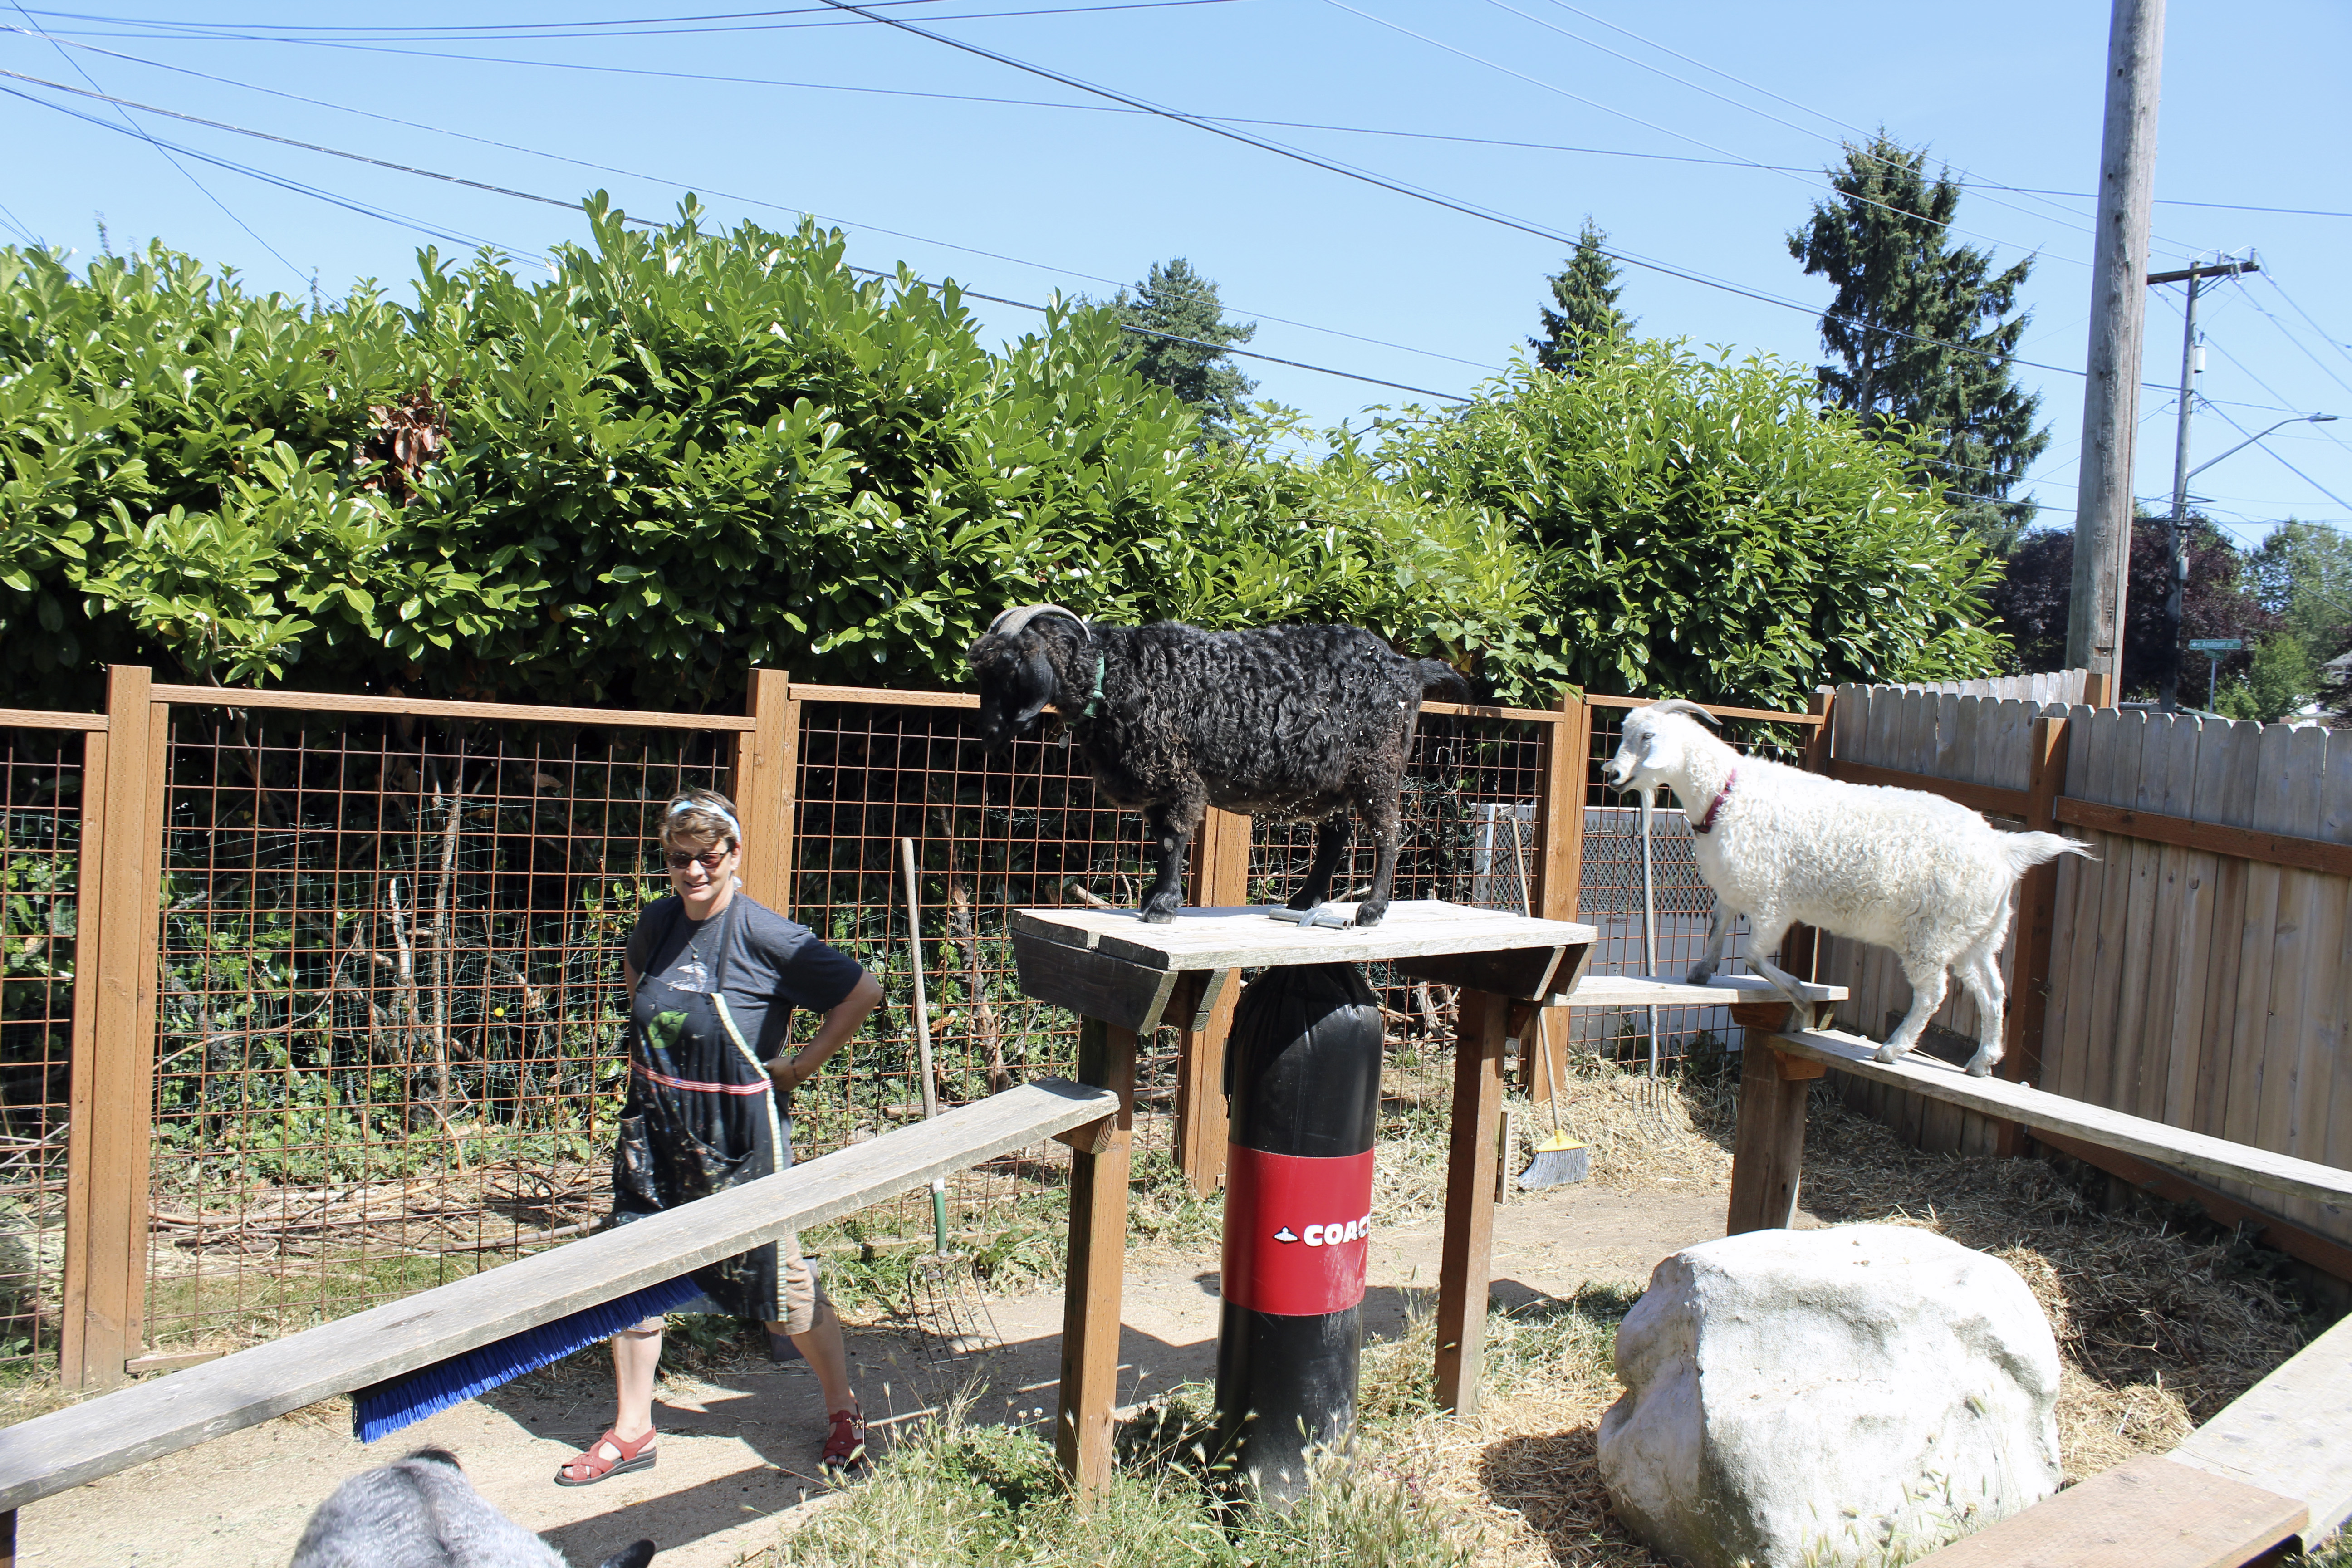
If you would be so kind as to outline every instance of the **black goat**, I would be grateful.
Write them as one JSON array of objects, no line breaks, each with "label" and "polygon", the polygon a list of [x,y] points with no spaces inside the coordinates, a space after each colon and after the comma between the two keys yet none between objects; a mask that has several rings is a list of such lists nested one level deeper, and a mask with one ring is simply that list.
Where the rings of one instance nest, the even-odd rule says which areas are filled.
[{"label": "black goat", "polygon": [[1287,626],[1220,633],[1167,621],[1139,627],[1094,626],[1055,605],[1007,609],[967,655],[980,683],[982,740],[1000,750],[1051,704],[1062,712],[1097,785],[1117,805],[1142,811],[1155,843],[1157,875],[1141,910],[1147,922],[1168,922],[1181,905],[1183,858],[1208,806],[1319,825],[1313,865],[1289,907],[1307,910],[1326,898],[1351,834],[1350,805],[1377,839],[1378,858],[1369,894],[1358,904],[1356,924],[1373,926],[1384,917],[1401,840],[1400,790],[1423,696],[1468,700],[1467,682],[1442,661],[1406,659],[1370,632],[1349,626]]}]

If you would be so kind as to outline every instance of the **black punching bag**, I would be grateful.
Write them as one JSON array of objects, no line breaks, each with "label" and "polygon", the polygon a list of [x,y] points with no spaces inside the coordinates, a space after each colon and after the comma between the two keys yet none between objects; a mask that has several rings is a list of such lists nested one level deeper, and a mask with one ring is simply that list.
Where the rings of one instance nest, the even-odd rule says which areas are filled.
[{"label": "black punching bag", "polygon": [[1355,964],[1273,968],[1246,988],[1239,1001],[1228,1045],[1227,1081],[1231,1105],[1216,1405],[1221,1449],[1269,1498],[1295,1498],[1306,1484],[1306,1450],[1343,1445],[1355,1416],[1383,1034],[1381,1009]]}]

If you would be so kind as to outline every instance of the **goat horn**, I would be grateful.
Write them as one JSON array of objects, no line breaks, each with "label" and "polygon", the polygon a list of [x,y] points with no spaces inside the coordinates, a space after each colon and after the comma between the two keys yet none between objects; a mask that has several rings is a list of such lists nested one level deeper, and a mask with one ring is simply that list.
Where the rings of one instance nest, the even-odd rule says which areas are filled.
[{"label": "goat horn", "polygon": [[1058,605],[1044,604],[1040,605],[1012,606],[1000,613],[991,626],[987,635],[1009,637],[1016,636],[1025,628],[1033,619],[1044,615],[1058,615],[1070,620],[1083,630],[1087,627],[1085,619]]},{"label": "goat horn", "polygon": [[1668,699],[1656,701],[1649,706],[1649,711],[1665,713],[1685,713],[1698,719],[1711,726],[1720,727],[1720,721],[1707,710],[1696,702],[1679,699]]}]

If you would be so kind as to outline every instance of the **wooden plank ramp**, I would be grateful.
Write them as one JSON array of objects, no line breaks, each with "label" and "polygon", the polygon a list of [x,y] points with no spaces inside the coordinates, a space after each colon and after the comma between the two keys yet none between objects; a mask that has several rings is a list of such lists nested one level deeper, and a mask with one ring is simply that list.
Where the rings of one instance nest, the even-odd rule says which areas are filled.
[{"label": "wooden plank ramp", "polygon": [[2338,1530],[2352,1514],[2352,1317],[2338,1322],[2196,1431],[2168,1456],[2171,1460],[2299,1500],[2310,1513],[2305,1542],[2315,1542]]},{"label": "wooden plank ramp", "polygon": [[939,1178],[1118,1112],[1120,1097],[1111,1091],[1048,1078],[696,1202],[436,1289],[0,1430],[0,1513],[314,1403],[436,1363],[920,1187]]},{"label": "wooden plank ramp", "polygon": [[1961,1069],[1916,1052],[1893,1064],[1876,1062],[1876,1044],[1842,1031],[1816,1030],[1776,1033],[1768,1039],[1771,1047],[1872,1081],[2019,1122],[2030,1130],[2045,1129],[2170,1166],[2328,1204],[2352,1203],[2352,1172],[2188,1131],[1996,1078],[1970,1078]]}]

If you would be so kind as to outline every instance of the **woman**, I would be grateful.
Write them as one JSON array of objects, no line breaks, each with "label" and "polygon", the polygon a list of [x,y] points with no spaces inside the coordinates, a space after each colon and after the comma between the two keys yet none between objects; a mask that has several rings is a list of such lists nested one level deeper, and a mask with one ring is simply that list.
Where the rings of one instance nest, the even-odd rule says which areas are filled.
[{"label": "woman", "polygon": [[[674,896],[648,905],[629,940],[623,965],[631,997],[631,1079],[614,1162],[614,1223],[662,1211],[789,1166],[791,1147],[779,1107],[851,1037],[882,997],[881,985],[855,961],[737,890],[742,832],[730,801],[709,790],[687,789],[667,804],[659,832]],[[695,1280],[721,1310],[789,1337],[817,1374],[831,1424],[820,1463],[831,1472],[845,1469],[865,1457],[864,1427],[849,1381],[841,1323],[791,1235],[775,1243],[695,1272]],[[576,1487],[654,1465],[656,1454],[651,1403],[663,1324],[656,1316],[612,1338],[619,1409],[613,1426],[557,1472],[558,1484]],[[794,1054],[781,1050],[794,1005],[822,1015],[814,1037]]]}]

